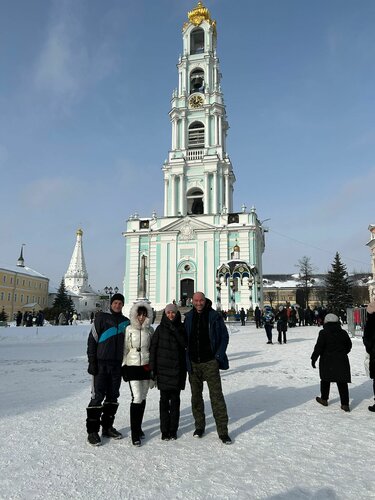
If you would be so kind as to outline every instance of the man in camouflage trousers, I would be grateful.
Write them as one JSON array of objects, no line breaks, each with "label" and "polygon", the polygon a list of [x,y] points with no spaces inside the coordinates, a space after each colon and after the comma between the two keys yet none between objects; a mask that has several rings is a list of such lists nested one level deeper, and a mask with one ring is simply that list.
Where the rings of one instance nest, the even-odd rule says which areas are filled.
[{"label": "man in camouflage trousers", "polygon": [[219,369],[227,370],[229,366],[226,350],[228,343],[229,335],[221,314],[213,310],[211,301],[201,292],[196,292],[193,296],[193,309],[186,314],[184,324],[188,335],[187,365],[191,390],[192,411],[195,421],[194,437],[201,438],[205,431],[205,418],[203,394],[203,381],[207,382],[212,409],[219,438],[225,444],[231,444],[231,439],[228,434],[228,417],[226,405],[222,390],[221,379]]}]

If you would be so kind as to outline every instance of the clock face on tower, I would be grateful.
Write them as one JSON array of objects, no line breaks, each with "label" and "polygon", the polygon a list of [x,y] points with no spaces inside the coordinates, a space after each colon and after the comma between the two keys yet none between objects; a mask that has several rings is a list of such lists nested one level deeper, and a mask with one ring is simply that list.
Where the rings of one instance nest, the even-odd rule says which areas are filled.
[{"label": "clock face on tower", "polygon": [[193,95],[189,100],[189,106],[194,109],[202,107],[204,102],[203,96],[199,95]]}]

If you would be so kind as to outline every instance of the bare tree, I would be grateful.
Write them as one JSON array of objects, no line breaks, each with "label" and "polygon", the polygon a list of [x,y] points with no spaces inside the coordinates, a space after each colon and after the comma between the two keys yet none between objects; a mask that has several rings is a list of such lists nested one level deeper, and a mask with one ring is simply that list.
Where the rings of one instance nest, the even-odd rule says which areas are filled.
[{"label": "bare tree", "polygon": [[266,291],[264,295],[265,298],[269,303],[272,309],[272,305],[274,301],[276,298],[276,292],[272,291]]},{"label": "bare tree", "polygon": [[309,304],[309,297],[311,293],[313,284],[315,283],[315,280],[313,274],[316,268],[312,265],[310,257],[304,256],[299,260],[297,265],[299,272],[299,278],[298,276],[299,285],[303,291],[303,296],[304,302],[303,307],[306,308]]}]

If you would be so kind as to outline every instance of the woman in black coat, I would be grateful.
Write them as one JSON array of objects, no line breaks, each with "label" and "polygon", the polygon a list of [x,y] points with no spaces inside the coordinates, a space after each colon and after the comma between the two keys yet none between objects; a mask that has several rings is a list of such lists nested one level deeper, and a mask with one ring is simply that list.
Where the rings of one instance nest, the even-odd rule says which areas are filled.
[{"label": "woman in black coat", "polygon": [[[371,302],[367,308],[367,318],[366,323],[364,329],[363,342],[366,348],[366,352],[370,355],[370,359],[369,368],[370,376],[373,380],[373,386],[374,400],[375,398],[375,302]],[[375,412],[375,404],[368,407],[369,411]]]},{"label": "woman in black coat", "polygon": [[186,354],[185,354],[187,342],[185,329],[181,321],[181,316],[175,304],[168,304],[165,308],[160,324],[157,328],[151,340],[150,353],[150,366],[153,376],[156,380],[158,389],[160,390],[160,400],[159,404],[160,414],[160,427],[162,435],[162,440],[177,439],[177,432],[179,424],[180,410],[180,391],[185,388],[186,378]]},{"label": "woman in black coat", "polygon": [[311,357],[312,368],[316,368],[315,363],[320,355],[319,367],[321,382],[321,397],[316,397],[316,401],[324,406],[328,406],[328,402],[331,382],[336,382],[339,391],[341,402],[341,408],[345,411],[350,411],[349,404],[349,397],[348,384],[351,380],[350,366],[348,356],[352,346],[352,343],[347,332],[341,328],[339,318],[333,314],[328,314],[325,316],[323,329],[319,333],[318,339]]}]

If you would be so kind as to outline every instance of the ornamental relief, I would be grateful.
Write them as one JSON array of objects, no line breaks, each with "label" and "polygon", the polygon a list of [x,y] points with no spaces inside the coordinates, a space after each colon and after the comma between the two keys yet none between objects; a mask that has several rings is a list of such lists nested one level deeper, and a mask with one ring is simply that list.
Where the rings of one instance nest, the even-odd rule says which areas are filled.
[{"label": "ornamental relief", "polygon": [[195,239],[195,234],[190,222],[186,222],[181,228],[179,234],[180,239],[185,241]]}]

